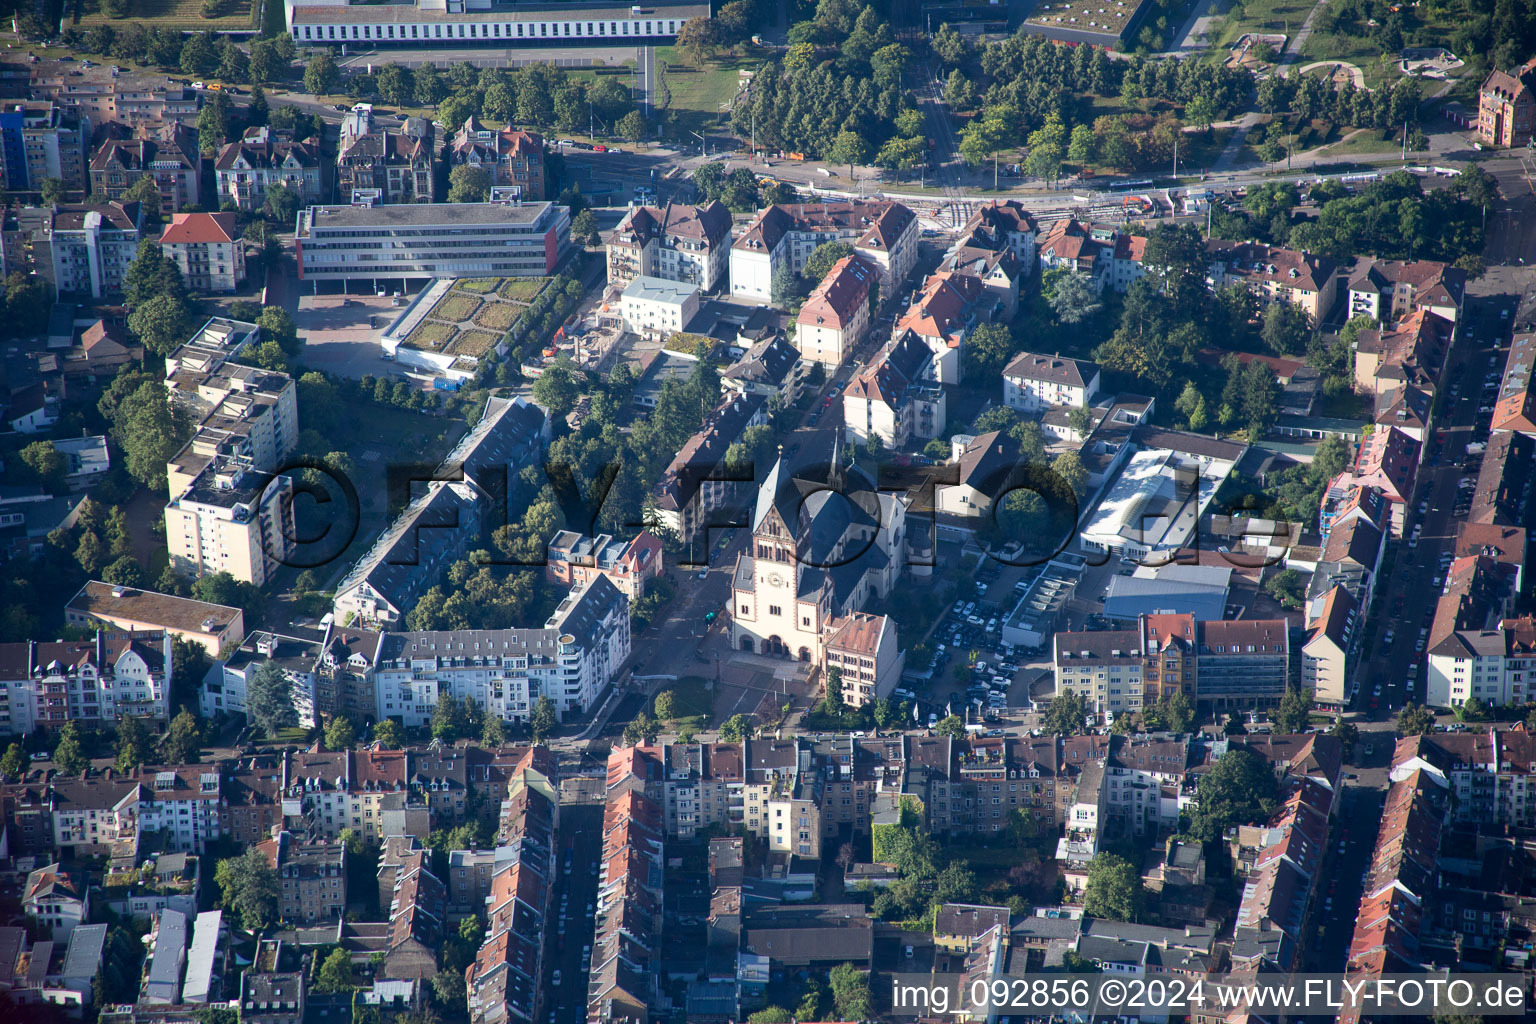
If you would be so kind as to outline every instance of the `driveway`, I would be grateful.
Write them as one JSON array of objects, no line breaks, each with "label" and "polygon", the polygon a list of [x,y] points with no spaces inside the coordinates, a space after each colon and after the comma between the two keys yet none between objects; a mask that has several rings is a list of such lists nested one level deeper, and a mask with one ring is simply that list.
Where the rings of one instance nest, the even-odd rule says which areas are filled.
[{"label": "driveway", "polygon": [[303,361],[307,367],[355,379],[368,374],[377,376],[394,372],[395,364],[381,360],[380,334],[404,308],[395,306],[392,298],[372,295],[305,295],[298,299],[295,320],[300,335],[305,341]]}]

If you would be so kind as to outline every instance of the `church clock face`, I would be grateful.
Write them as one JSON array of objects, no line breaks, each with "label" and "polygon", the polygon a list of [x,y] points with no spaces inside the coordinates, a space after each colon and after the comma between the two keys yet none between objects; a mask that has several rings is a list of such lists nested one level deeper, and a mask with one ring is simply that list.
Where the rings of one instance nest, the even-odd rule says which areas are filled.
[{"label": "church clock face", "polygon": [[770,585],[774,587],[779,587],[783,585],[783,580],[781,576],[777,574],[772,574],[769,578]]}]

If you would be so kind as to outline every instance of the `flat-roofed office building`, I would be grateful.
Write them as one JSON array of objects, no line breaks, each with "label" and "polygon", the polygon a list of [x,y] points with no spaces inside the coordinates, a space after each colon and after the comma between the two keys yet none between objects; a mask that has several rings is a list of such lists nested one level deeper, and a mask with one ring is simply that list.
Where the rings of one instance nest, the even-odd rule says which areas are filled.
[{"label": "flat-roofed office building", "polygon": [[490,203],[359,206],[312,206],[298,212],[296,232],[299,277],[306,281],[370,282],[479,277],[540,277],[552,274],[570,248],[568,208],[547,202],[520,204]]}]

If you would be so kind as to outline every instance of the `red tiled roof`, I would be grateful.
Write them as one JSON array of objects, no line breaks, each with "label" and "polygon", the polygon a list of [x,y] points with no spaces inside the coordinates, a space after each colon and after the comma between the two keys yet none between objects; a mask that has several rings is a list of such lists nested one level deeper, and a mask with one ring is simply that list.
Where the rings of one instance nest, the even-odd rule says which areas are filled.
[{"label": "red tiled roof", "polygon": [[160,239],[161,244],[196,244],[236,242],[239,238],[236,216],[233,212],[212,213],[176,213],[172,215],[172,223],[167,226]]}]

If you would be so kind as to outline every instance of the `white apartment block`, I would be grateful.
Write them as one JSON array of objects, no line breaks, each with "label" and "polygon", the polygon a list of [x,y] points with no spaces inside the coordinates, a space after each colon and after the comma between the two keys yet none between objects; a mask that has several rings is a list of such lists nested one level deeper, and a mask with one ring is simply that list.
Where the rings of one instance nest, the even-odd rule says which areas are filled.
[{"label": "white apartment block", "polygon": [[87,191],[86,162],[93,126],[87,117],[70,113],[48,100],[7,100],[0,104],[0,187],[11,192],[37,191],[49,178],[59,180],[70,191]]},{"label": "white apartment block", "polygon": [[436,701],[443,693],[458,699],[472,698],[488,713],[509,721],[527,721],[539,697],[551,697],[560,716],[591,709],[630,652],[629,601],[606,577],[599,577],[571,592],[542,629],[520,629],[385,633],[374,672],[378,720],[393,719],[408,727],[429,726]]},{"label": "white apartment block", "polygon": [[1086,408],[1100,390],[1100,371],[1096,365],[1087,361],[1025,352],[1014,357],[1004,369],[1003,401],[1008,407],[1027,414],[1037,414],[1052,408]]},{"label": "white apartment block", "polygon": [[488,2],[450,8],[430,0],[374,7],[296,0],[284,0],[287,26],[297,44],[304,47],[351,42],[381,48],[425,46],[449,41],[499,47],[561,39],[576,47],[620,41],[628,45],[657,45],[675,36],[679,28],[691,18],[710,15],[708,4],[669,4],[644,7],[622,3],[582,4],[580,9],[536,8],[525,14],[512,8],[492,10]]},{"label": "white apartment block", "polygon": [[631,281],[621,294],[620,313],[625,329],[640,336],[665,340],[684,330],[699,310],[699,288],[694,285],[648,276],[638,276]]},{"label": "white apartment block", "polygon": [[160,240],[162,251],[177,264],[190,290],[204,293],[234,293],[247,276],[244,242],[238,229],[235,213],[230,212],[214,213],[174,213]]},{"label": "white apartment block", "polygon": [[140,204],[132,202],[91,206],[76,204],[56,204],[46,216],[46,236],[49,243],[54,286],[60,295],[100,300],[120,293],[124,276],[137,251],[143,216]]},{"label": "white apartment block", "polygon": [[138,805],[138,827],[141,833],[158,832],[163,836],[170,851],[202,853],[207,842],[217,840],[221,837],[222,801],[219,771],[203,766],[179,766],[147,775],[141,780]]},{"label": "white apartment block", "polygon": [[795,274],[802,273],[811,254],[821,243],[836,241],[852,243],[856,254],[878,269],[882,296],[893,297],[916,265],[920,232],[915,214],[902,204],[886,200],[874,201],[856,200],[777,205],[766,208],[734,239],[730,252],[731,294],[768,302],[772,294],[772,279],[775,269],[786,262]]},{"label": "white apartment block", "polygon": [[1473,697],[1490,706],[1524,703],[1529,700],[1536,680],[1536,618],[1503,619],[1496,628],[1484,630],[1459,630],[1430,648],[1427,654],[1426,705],[1439,708],[1457,708]]},{"label": "white apartment block", "polygon": [[636,206],[631,208],[614,232],[605,239],[609,285],[621,288],[640,276],[693,284],[706,293],[715,291],[726,279],[732,222],[729,210],[717,200],[702,207],[669,203],[663,207]]}]

